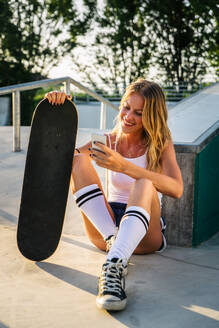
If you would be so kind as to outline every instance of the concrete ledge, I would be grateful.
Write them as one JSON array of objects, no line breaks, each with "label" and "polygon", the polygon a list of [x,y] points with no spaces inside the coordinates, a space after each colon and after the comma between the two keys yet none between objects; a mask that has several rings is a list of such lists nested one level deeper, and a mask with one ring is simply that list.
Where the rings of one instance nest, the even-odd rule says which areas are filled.
[{"label": "concrete ledge", "polygon": [[211,140],[219,134],[219,120],[216,122],[198,137],[192,142],[182,143],[184,142],[174,142],[174,146],[177,153],[194,153],[196,154],[200,152],[205,146],[211,142]]},{"label": "concrete ledge", "polygon": [[218,108],[219,98],[219,83],[213,86],[205,89],[183,101],[173,108],[170,112],[169,124],[173,137],[177,160],[181,170],[184,183],[184,192],[181,200],[175,200],[169,197],[163,196],[163,202],[162,215],[167,219],[167,239],[170,244],[182,246],[195,246],[208,239],[219,231],[219,197],[218,191],[215,186],[216,181],[219,181],[219,112]]}]

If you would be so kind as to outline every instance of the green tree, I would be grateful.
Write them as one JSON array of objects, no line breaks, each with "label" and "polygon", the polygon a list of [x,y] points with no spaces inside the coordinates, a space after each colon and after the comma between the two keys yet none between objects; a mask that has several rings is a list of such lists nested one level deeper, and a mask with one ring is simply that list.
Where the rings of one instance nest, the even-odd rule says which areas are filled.
[{"label": "green tree", "polygon": [[97,5],[97,0],[82,0],[79,2],[75,0],[48,0],[48,10],[49,18],[54,22],[59,22],[60,32],[64,26],[66,33],[65,38],[58,44],[63,47],[64,53],[68,53],[78,45],[78,37],[85,34],[90,28],[91,21],[93,20],[94,15]]},{"label": "green tree", "polygon": [[217,18],[218,20],[216,1],[212,0],[205,0],[201,1],[193,0],[150,0],[146,9],[151,14],[146,18],[152,34],[153,31],[152,48],[154,52],[153,58],[155,62],[164,71],[165,80],[173,84],[190,83],[192,84],[200,82],[210,66],[210,51],[215,61],[214,51],[216,44],[216,35],[218,35]]},{"label": "green tree", "polygon": [[[102,9],[97,8],[96,17],[97,34],[92,47],[96,59],[91,63],[80,65],[80,70],[84,72],[87,79],[94,85],[92,81],[94,74],[100,77],[105,84],[113,84],[118,93],[120,81],[125,86],[138,76],[143,76],[147,75],[148,69],[155,66],[159,73],[156,78],[165,83],[178,85],[183,84],[194,86],[200,83],[211,66],[218,67],[218,40],[219,36],[218,27],[218,8],[215,0],[205,0],[201,1],[195,0],[149,0],[145,1],[139,0],[129,1],[109,0],[105,0]],[[179,90],[180,95],[183,90]]]},{"label": "green tree", "polygon": [[[58,54],[56,49],[51,47],[52,36],[54,40],[54,24],[49,26],[49,21],[47,20],[46,7],[46,1],[28,0],[8,0],[10,1],[0,0],[0,22],[1,26],[0,39],[0,86],[4,86],[41,79],[45,77],[50,65],[57,63]],[[22,106],[21,115],[21,121],[24,125],[29,124],[32,116],[33,106],[33,98],[36,91],[26,92],[21,94],[21,102]],[[46,39],[43,35],[47,35]]]},{"label": "green tree", "polygon": [[[68,43],[74,48],[76,44],[76,36],[82,33],[86,30],[90,13],[86,17],[78,15],[78,12],[71,5],[74,1],[38,0],[0,0],[0,22],[1,26],[0,35],[0,86],[4,86],[41,79],[46,77],[51,67],[56,65],[60,59],[68,50]],[[32,114],[34,92],[26,92],[21,95],[22,110],[21,115],[22,124],[29,124]],[[67,36],[69,31],[71,31],[71,36],[67,43],[65,33]],[[61,13],[62,8],[65,13],[65,18],[62,18]],[[70,21],[71,14],[73,14],[74,20]],[[82,23],[84,19],[84,26]]]},{"label": "green tree", "polygon": [[[56,25],[48,19],[46,8],[48,2],[44,0],[39,1],[35,0],[10,0],[8,1],[0,0],[0,21],[1,25],[0,42],[0,68],[1,70],[0,85],[9,85],[14,83],[25,82],[29,80],[34,80],[40,77],[45,76],[51,66],[57,63],[59,55],[55,45],[55,38],[57,35]],[[51,46],[53,42],[55,46]]]},{"label": "green tree", "polygon": [[[132,1],[126,0],[122,1],[118,0],[105,0],[103,8],[97,7],[95,19],[95,24],[93,24],[93,32],[95,35],[93,42],[88,46],[92,48],[94,60],[92,62],[80,65],[80,70],[84,72],[86,77],[94,87],[92,75],[95,70],[96,75],[105,86],[113,85],[115,93],[121,93],[126,86],[134,79],[147,73],[150,59],[148,31],[141,12],[144,5],[143,1],[139,0]],[[88,48],[87,44],[83,44],[84,47]]]},{"label": "green tree", "polygon": [[[96,43],[99,50],[96,55],[98,65],[104,65],[109,67],[113,83],[122,82],[124,87],[136,78],[145,74],[148,70],[150,56],[149,47],[149,40],[147,37],[147,29],[142,18],[141,9],[142,11],[142,1],[131,1],[127,0],[123,1],[108,0],[103,11],[103,16],[99,15],[97,20],[102,32],[96,36]],[[101,78],[106,84],[109,80],[107,76]],[[105,46],[107,49],[104,51],[100,51]]]}]

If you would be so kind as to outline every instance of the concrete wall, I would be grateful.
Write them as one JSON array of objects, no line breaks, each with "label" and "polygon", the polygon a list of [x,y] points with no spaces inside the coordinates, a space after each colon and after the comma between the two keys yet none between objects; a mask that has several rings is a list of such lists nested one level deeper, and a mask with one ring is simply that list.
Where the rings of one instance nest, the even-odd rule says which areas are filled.
[{"label": "concrete wall", "polygon": [[219,194],[215,188],[216,184],[218,190],[219,172],[219,150],[218,141],[214,142],[219,134],[219,82],[214,85],[202,90],[180,102],[173,108],[169,110],[169,115],[168,124],[170,128],[176,152],[177,160],[181,169],[184,183],[184,192],[181,199],[177,200],[164,196],[162,214],[166,218],[167,224],[167,238],[169,244],[181,246],[195,246],[206,240],[219,231]]},{"label": "concrete wall", "polygon": [[182,246],[192,246],[193,224],[193,204],[194,182],[194,176],[195,158],[196,154],[190,153],[183,153],[177,152],[177,161],[180,167],[182,174],[184,185],[184,191],[183,195],[180,200],[171,198],[167,196],[163,196],[162,207],[162,214],[165,218],[167,222],[167,226],[166,235],[168,243],[173,245]]},{"label": "concrete wall", "polygon": [[219,122],[217,122],[194,143],[180,144],[175,144],[177,161],[181,170],[184,184],[184,192],[182,197],[178,200],[165,196],[163,198],[162,214],[165,218],[167,222],[167,228],[166,235],[168,243],[177,246],[196,246],[204,241],[208,239],[219,231],[219,193],[218,189],[219,183]]}]

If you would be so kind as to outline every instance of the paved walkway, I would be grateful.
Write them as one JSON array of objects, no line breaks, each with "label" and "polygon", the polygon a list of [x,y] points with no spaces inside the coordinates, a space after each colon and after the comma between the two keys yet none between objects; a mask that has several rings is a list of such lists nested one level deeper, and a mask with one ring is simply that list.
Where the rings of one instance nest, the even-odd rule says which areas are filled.
[{"label": "paved walkway", "polygon": [[[119,327],[166,328],[215,328],[219,326],[219,235],[197,248],[182,248],[169,246],[163,255],[133,256],[130,264],[126,287],[128,298],[128,305],[125,311],[118,313],[112,313],[98,310],[95,305],[95,298],[97,290],[97,281],[101,266],[105,258],[105,254],[92,246],[85,235],[78,210],[75,206],[71,193],[69,197],[64,228],[62,238],[56,253],[46,261],[37,263],[26,260],[19,252],[16,245],[16,229],[27,143],[29,128],[22,128],[22,153],[12,153],[12,127],[0,127],[0,328],[48,328],[94,327],[115,328]],[[90,130],[79,130],[78,143],[82,143],[89,139]],[[103,180],[103,171],[99,171]]]}]

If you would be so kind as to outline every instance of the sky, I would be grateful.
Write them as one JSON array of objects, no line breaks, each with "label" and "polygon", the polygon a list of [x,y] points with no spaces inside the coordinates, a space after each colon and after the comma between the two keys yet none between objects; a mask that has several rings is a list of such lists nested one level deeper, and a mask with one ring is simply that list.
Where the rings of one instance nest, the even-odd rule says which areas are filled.
[{"label": "sky", "polygon": [[78,78],[78,74],[76,74],[71,61],[69,58],[64,58],[59,64],[58,66],[51,69],[49,73],[49,78],[55,78],[69,76],[75,79]]}]

